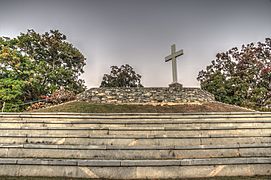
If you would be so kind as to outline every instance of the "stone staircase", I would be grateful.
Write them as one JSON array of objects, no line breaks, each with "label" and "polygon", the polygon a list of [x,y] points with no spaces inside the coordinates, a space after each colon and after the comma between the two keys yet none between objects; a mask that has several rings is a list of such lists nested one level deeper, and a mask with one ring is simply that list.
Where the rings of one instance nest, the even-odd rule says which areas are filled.
[{"label": "stone staircase", "polygon": [[223,176],[254,176],[258,175],[271,176],[271,113],[254,113],[221,113],[177,114],[80,114],[58,113],[24,113],[20,114],[10,113],[2,113],[0,123],[0,176],[21,176],[56,177],[85,178],[126,179],[160,179],[189,178]]}]

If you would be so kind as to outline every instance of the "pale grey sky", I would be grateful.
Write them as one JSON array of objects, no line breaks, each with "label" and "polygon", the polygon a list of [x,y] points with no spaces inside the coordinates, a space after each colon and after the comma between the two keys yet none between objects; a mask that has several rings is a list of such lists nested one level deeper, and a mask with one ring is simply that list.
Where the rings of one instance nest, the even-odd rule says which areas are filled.
[{"label": "pale grey sky", "polygon": [[16,36],[28,29],[33,29],[41,33],[55,28],[67,35],[69,41],[75,45],[87,57],[87,63],[83,77],[88,87],[94,87],[99,86],[104,73],[108,73],[111,65],[129,64],[134,67],[136,71],[143,76],[142,81],[144,86],[167,86],[172,82],[171,63],[164,63],[164,57],[170,54],[170,45],[175,43],[178,49],[184,49],[184,56],[178,57],[178,73],[179,81],[185,86],[189,87],[200,86],[196,79],[198,72],[206,67],[214,58],[216,53],[225,51],[233,47],[252,42],[263,41],[267,37],[271,37],[271,0],[0,0],[0,36]]}]

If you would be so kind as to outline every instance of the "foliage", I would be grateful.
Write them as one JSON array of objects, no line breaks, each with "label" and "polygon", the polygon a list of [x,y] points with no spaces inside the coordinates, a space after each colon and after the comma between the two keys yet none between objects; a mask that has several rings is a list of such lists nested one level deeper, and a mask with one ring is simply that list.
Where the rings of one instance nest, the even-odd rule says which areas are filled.
[{"label": "foliage", "polygon": [[243,45],[240,50],[236,47],[229,50],[223,53],[218,53],[216,56],[216,60],[213,60],[211,65],[207,66],[206,70],[202,70],[199,74],[197,79],[200,81],[202,89],[206,90],[214,94],[217,100],[222,102],[244,106],[258,109],[270,106],[271,102],[271,39],[267,38],[265,42],[251,43],[247,45]]},{"label": "foliage", "polygon": [[78,49],[77,49],[71,44],[66,41],[66,37],[58,31],[52,31],[41,34],[36,33],[34,30],[28,30],[27,34],[22,34],[16,38],[11,39],[6,37],[0,37],[0,98],[1,104],[6,103],[5,111],[21,111],[24,107],[18,105],[38,99],[43,95],[49,95],[61,87],[76,93],[81,92],[85,89],[84,81],[78,78],[83,72],[83,68],[85,64],[85,59]]},{"label": "foliage", "polygon": [[75,100],[76,96],[74,92],[68,90],[62,89],[58,89],[60,90],[56,90],[50,97],[48,96],[42,96],[42,99],[44,99],[44,101],[40,102],[33,103],[32,105],[27,108],[27,111],[31,111],[40,109],[52,106],[53,105],[60,104],[68,101]]},{"label": "foliage", "polygon": [[62,89],[55,91],[50,97],[48,100],[48,102],[54,104],[58,104],[69,101],[74,100],[75,100],[76,96],[74,92]]},{"label": "foliage", "polygon": [[66,36],[61,33],[57,30],[51,30],[50,33],[47,32],[43,34],[36,33],[34,30],[28,30],[27,34],[22,33],[18,38],[18,44],[19,48],[29,56],[33,61],[35,65],[36,69],[35,75],[36,82],[41,87],[37,90],[43,94],[47,93],[51,93],[63,86],[68,90],[74,91],[75,93],[82,92],[85,88],[83,80],[79,79],[79,77],[83,72],[83,68],[85,64],[85,59],[78,49],[77,49],[71,44],[66,41]]},{"label": "foliage", "polygon": [[101,83],[100,87],[143,87],[140,81],[141,81],[141,75],[137,74],[130,65],[126,64],[127,65],[122,65],[121,67],[113,66],[111,66],[111,70],[110,74],[105,74]]},{"label": "foliage", "polygon": [[47,102],[38,102],[36,103],[30,105],[32,106],[27,107],[27,109],[25,110],[30,111],[37,110],[43,108],[45,108],[47,104],[45,103]]},{"label": "foliage", "polygon": [[32,69],[33,67],[30,61],[27,57],[22,55],[22,53],[15,48],[16,41],[8,38],[0,38],[0,100],[2,105],[5,101],[5,111],[19,111],[23,107],[15,106],[21,103],[28,98],[29,92],[28,90],[31,86],[31,81],[30,77],[33,76],[34,71]]}]

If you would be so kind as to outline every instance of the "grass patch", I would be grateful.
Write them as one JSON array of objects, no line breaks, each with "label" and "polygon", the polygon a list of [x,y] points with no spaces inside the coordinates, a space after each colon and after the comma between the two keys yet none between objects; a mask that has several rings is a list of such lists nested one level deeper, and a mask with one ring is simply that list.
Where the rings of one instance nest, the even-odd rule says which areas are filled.
[{"label": "grass patch", "polygon": [[182,113],[205,112],[239,112],[250,111],[243,108],[224,104],[212,102],[213,103],[193,104],[168,105],[162,105],[164,106],[159,105],[153,106],[155,105],[143,105],[111,104],[94,104],[83,101],[75,101],[56,106],[37,110],[39,112],[64,112],[87,113]]}]

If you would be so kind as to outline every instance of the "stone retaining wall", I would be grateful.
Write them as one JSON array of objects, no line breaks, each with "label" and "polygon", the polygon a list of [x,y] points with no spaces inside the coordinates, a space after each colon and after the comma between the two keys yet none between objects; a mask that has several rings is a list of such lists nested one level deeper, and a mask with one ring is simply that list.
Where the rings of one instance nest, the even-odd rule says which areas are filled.
[{"label": "stone retaining wall", "polygon": [[188,102],[192,103],[211,102],[216,100],[213,95],[199,88],[164,88],[93,88],[86,91],[82,93],[77,96],[77,100],[81,100],[96,103],[105,103],[112,104],[116,103],[121,104],[139,104],[162,103],[188,103]]}]

